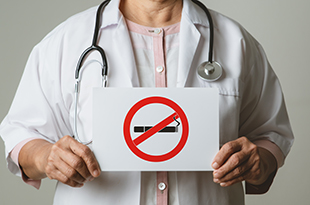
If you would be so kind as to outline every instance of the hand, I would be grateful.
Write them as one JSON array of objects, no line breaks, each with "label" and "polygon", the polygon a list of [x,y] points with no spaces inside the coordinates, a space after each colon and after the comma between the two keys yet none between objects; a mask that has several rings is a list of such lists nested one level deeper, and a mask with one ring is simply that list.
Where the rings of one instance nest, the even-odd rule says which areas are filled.
[{"label": "hand", "polygon": [[244,180],[251,184],[255,185],[259,185],[266,181],[268,177],[276,168],[276,161],[274,157],[270,152],[263,148],[259,148],[245,137],[241,137],[236,140],[226,143],[220,150],[215,157],[212,163],[212,167],[216,170],[213,173],[215,183],[219,183],[223,187],[232,185],[236,183]]},{"label": "hand", "polygon": [[87,146],[82,144],[78,142],[70,136],[65,136],[53,145],[52,146],[48,155],[44,169],[47,176],[51,179],[55,179],[63,183],[73,187],[81,187],[86,182],[92,180],[100,175],[100,170],[99,165],[94,155],[91,150]]},{"label": "hand", "polygon": [[54,144],[52,144],[42,139],[36,139],[29,142],[21,149],[19,156],[19,163],[24,173],[30,178],[35,180],[45,178],[46,176],[51,179],[55,179],[63,183],[73,187],[81,187],[85,182],[90,181],[95,177],[100,176],[100,170],[99,165],[92,151],[85,145],[78,142],[70,136],[65,136]]}]

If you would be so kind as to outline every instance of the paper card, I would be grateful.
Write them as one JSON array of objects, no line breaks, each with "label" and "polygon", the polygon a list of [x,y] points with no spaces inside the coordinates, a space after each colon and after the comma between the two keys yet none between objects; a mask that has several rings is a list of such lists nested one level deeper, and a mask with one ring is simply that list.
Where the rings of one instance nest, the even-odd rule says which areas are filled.
[{"label": "paper card", "polygon": [[102,171],[205,171],[212,170],[211,163],[219,148],[219,91],[215,88],[100,88],[93,88],[93,149]]}]

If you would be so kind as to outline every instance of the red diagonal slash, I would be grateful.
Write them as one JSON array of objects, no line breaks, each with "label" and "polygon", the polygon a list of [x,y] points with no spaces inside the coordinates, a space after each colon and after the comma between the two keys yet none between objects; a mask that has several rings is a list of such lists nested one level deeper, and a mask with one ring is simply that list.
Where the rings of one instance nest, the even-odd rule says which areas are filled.
[{"label": "red diagonal slash", "polygon": [[178,115],[175,111],[174,113],[163,120],[148,130],[144,133],[142,134],[133,141],[136,146],[143,142],[149,138],[153,135],[161,130],[174,121],[174,116],[176,120],[177,119],[180,117]]}]

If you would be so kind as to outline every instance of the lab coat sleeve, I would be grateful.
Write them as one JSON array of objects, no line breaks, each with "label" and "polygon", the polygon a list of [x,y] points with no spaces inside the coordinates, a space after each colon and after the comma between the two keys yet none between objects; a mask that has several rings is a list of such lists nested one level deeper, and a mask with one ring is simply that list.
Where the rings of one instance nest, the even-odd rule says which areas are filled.
[{"label": "lab coat sleeve", "polygon": [[[260,44],[253,38],[249,34],[249,39],[245,39],[243,50],[245,58],[244,61],[244,65],[249,71],[244,80],[244,88],[242,96],[239,131],[241,136],[246,136],[250,141],[255,142],[268,140],[279,148],[282,153],[279,153],[277,159],[277,168],[281,167],[284,163],[284,159],[288,155],[294,140],[285,104],[283,95],[279,81],[275,73],[271,67],[268,61],[264,51]],[[256,186],[246,183],[246,194],[261,194],[266,193],[269,189],[277,172],[277,170],[269,176],[266,182],[259,186]],[[280,161],[281,155],[282,154],[284,155]]]},{"label": "lab coat sleeve", "polygon": [[[239,132],[241,136],[246,136],[249,140],[254,141],[264,139],[271,141],[279,147],[285,157],[288,155],[294,139],[289,120],[280,84],[277,77],[269,63],[263,49],[253,38],[252,40],[244,43],[244,57],[245,55],[244,65],[250,70],[244,79],[244,89],[242,97]],[[283,164],[278,165],[282,166]]]},{"label": "lab coat sleeve", "polygon": [[[57,46],[49,47],[48,39],[46,40],[35,47],[31,53],[27,63],[17,91],[9,112],[1,124],[0,129],[0,134],[5,144],[5,152],[9,170],[14,174],[21,175],[18,165],[16,165],[10,157],[10,153],[16,145],[25,140],[31,138],[45,139],[46,140],[53,143],[63,136],[71,133],[68,120],[68,111],[64,105],[60,89],[60,80],[56,78],[59,74],[57,67],[50,63],[52,61],[59,62],[58,57],[55,53]],[[45,58],[45,55],[51,55],[54,57]]]}]

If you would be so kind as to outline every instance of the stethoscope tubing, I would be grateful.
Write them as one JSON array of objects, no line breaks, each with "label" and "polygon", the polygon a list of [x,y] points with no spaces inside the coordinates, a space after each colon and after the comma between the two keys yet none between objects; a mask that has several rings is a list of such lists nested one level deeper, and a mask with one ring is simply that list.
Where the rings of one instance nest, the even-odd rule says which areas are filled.
[{"label": "stethoscope tubing", "polygon": [[78,62],[75,73],[75,79],[79,79],[80,71],[84,62],[85,58],[92,52],[94,51],[98,51],[100,54],[102,58],[102,76],[107,76],[108,70],[107,62],[104,50],[100,47],[96,45],[92,45],[83,52]]},{"label": "stethoscope tubing", "polygon": [[111,0],[106,0],[98,7],[96,15],[95,27],[92,41],[92,45],[89,47],[82,53],[77,65],[75,73],[75,79],[78,79],[79,77],[80,70],[82,66],[85,59],[90,52],[94,51],[98,51],[100,54],[102,58],[103,65],[102,70],[102,76],[107,76],[108,71],[108,67],[105,53],[103,49],[99,46],[97,45],[98,41],[99,30],[100,28],[102,18],[101,17],[103,10],[108,4]]},{"label": "stethoscope tubing", "polygon": [[92,140],[87,142],[82,142],[79,137],[78,132],[77,124],[78,112],[79,91],[80,81],[80,72],[83,66],[85,60],[87,56],[91,53],[95,51],[99,52],[102,60],[102,73],[101,71],[102,79],[102,87],[106,87],[107,86],[107,82],[108,66],[106,56],[104,51],[101,47],[97,45],[98,41],[99,30],[100,28],[102,18],[101,17],[103,10],[110,1],[111,0],[106,0],[98,7],[96,15],[95,27],[91,46],[86,49],[81,55],[77,64],[75,72],[75,77],[76,81],[75,86],[74,115],[74,135],[73,137],[78,141],[86,145],[92,144]]},{"label": "stethoscope tubing", "polygon": [[209,37],[210,35],[209,45],[208,62],[211,63],[213,62],[213,55],[214,39],[214,29],[213,20],[211,15],[208,9],[204,4],[199,1],[195,0],[192,0],[192,2],[196,4],[201,8],[202,8],[207,16],[209,24]]}]

